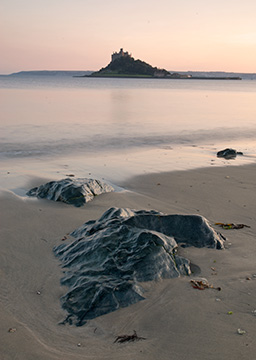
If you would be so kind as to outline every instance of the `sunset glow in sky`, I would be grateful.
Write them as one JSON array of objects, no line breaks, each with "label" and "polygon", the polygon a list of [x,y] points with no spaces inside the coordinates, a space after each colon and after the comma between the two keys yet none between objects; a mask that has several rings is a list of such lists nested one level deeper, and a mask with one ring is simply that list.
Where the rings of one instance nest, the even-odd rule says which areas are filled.
[{"label": "sunset glow in sky", "polygon": [[154,66],[174,71],[201,70],[245,72],[256,72],[256,0],[251,0],[143,0],[0,0],[0,75],[25,70],[97,70],[109,63],[112,52],[117,51],[121,48],[131,53],[135,59],[140,59]]}]

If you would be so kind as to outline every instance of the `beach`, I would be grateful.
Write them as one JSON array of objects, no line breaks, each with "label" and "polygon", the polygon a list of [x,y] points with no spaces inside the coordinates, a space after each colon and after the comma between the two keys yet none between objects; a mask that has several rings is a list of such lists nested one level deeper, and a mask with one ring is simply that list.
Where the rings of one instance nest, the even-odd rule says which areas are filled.
[{"label": "beach", "polygon": [[[1,218],[1,267],[0,322],[1,335],[0,340],[1,360],[108,359],[144,359],[179,360],[188,358],[192,360],[243,359],[253,359],[256,349],[255,332],[256,288],[255,205],[256,201],[255,182],[255,164],[241,166],[215,166],[185,171],[163,172],[138,176],[115,183],[125,191],[108,193],[98,196],[92,201],[79,208],[58,202],[20,197],[10,190],[2,189],[0,194]],[[143,283],[146,290],[145,300],[91,320],[81,327],[60,324],[67,314],[61,307],[60,298],[67,289],[59,284],[63,274],[60,261],[53,255],[54,246],[72,241],[71,232],[87,221],[97,219],[109,208],[114,206],[121,208],[157,210],[167,214],[198,214],[204,216],[217,232],[221,232],[226,239],[224,250],[188,247],[180,249],[180,253],[194,264],[194,275]],[[195,277],[203,277],[216,287],[221,287],[221,292],[210,288],[201,291],[192,287],[190,281]],[[131,335],[134,330],[145,339],[121,344],[115,341],[118,336],[126,334]],[[52,179],[27,177],[22,189],[29,189]],[[241,229],[226,230],[219,227],[216,222],[242,224],[249,226]]]},{"label": "beach", "polygon": [[255,227],[256,182],[256,71],[255,22],[256,2],[188,2],[182,1],[144,2],[43,1],[14,1],[1,2],[4,39],[1,43],[0,88],[0,360],[253,360],[256,352],[256,232]]}]

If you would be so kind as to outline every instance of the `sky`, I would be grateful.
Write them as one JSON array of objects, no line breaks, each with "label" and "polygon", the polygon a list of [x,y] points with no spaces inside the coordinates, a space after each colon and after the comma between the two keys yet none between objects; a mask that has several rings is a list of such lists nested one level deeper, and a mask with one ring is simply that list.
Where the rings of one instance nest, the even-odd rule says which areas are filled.
[{"label": "sky", "polygon": [[99,70],[110,62],[112,53],[122,48],[132,54],[135,59],[140,59],[154,66],[173,71],[213,71],[256,72],[256,0],[131,0],[127,1],[119,0],[0,0],[0,74],[31,70]]}]

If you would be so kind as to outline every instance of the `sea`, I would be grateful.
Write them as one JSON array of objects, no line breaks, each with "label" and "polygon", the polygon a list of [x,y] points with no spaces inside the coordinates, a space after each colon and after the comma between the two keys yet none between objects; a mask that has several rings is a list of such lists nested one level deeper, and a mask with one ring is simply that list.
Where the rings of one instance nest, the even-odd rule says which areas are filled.
[{"label": "sea", "polygon": [[[75,77],[71,75],[34,75],[30,74],[0,76],[0,187],[9,189],[17,188],[31,176],[54,180],[70,175],[81,177],[104,179],[112,183],[119,183],[135,175],[191,169],[213,166],[231,166],[251,163],[256,161],[256,80],[207,80],[185,79],[140,79]],[[217,152],[228,147],[244,153],[231,161],[216,157]]]}]

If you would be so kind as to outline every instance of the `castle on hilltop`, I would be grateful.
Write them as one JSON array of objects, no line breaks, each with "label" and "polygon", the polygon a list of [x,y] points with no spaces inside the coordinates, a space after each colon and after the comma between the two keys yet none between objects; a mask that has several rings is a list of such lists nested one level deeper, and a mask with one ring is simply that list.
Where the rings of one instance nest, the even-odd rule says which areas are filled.
[{"label": "castle on hilltop", "polygon": [[117,59],[123,57],[130,57],[133,55],[128,53],[129,52],[124,52],[122,47],[119,52],[120,53],[114,52],[111,57],[112,62]]}]

